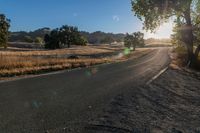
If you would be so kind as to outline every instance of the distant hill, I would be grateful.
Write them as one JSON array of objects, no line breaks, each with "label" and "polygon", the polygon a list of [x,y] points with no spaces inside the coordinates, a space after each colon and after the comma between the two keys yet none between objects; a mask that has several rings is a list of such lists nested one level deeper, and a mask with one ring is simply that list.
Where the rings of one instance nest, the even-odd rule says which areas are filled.
[{"label": "distant hill", "polygon": [[[88,43],[93,44],[111,43],[112,42],[122,42],[124,37],[125,37],[125,34],[119,34],[107,33],[99,31],[91,33],[83,31],[81,31],[80,34],[88,40]],[[9,42],[26,42],[30,43],[33,42],[39,37],[43,39],[45,35],[46,34],[50,34],[51,30],[52,29],[48,28],[44,27],[46,28],[41,28],[34,31],[28,32],[22,31],[16,32],[12,32],[10,33]]]},{"label": "distant hill", "polygon": [[34,31],[28,32],[22,31],[16,32],[12,32],[10,33],[9,42],[32,42],[30,41],[34,42],[34,41],[37,37],[44,38],[45,34],[49,34],[51,30],[50,28],[40,28],[42,29],[38,29]]},{"label": "distant hill", "polygon": [[[124,40],[125,34],[120,33],[118,34],[111,33],[107,33],[100,31],[92,32],[92,33],[84,31],[81,31],[80,34],[87,39],[88,43],[91,44],[108,44],[114,42],[123,42]],[[50,28],[46,27],[45,28],[41,28],[34,31],[28,32],[23,31],[15,32],[11,32],[9,39],[9,42],[26,42],[31,43],[35,42],[36,38],[38,38],[38,37],[42,39],[44,38],[45,34],[50,34],[51,30]],[[148,46],[149,45],[153,46],[156,45],[161,45],[165,44],[166,45],[171,44],[171,40],[169,39],[158,39],[150,38],[145,40],[145,44]]]},{"label": "distant hill", "polygon": [[107,33],[99,31],[98,31],[91,33],[82,31],[81,34],[83,36],[87,39],[90,44],[101,44],[106,43],[119,42],[123,42],[123,40],[125,36],[125,34],[119,34]]}]

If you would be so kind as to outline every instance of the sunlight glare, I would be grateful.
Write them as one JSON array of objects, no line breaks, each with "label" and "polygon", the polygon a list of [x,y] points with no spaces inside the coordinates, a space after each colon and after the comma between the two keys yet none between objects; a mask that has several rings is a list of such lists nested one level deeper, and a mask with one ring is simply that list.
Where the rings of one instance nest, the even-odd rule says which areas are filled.
[{"label": "sunlight glare", "polygon": [[174,25],[173,20],[171,20],[167,23],[165,23],[158,28],[159,29],[155,31],[157,32],[153,33],[144,31],[145,37],[146,38],[154,38],[159,39],[166,38],[170,38],[171,34],[172,34],[172,30]]}]

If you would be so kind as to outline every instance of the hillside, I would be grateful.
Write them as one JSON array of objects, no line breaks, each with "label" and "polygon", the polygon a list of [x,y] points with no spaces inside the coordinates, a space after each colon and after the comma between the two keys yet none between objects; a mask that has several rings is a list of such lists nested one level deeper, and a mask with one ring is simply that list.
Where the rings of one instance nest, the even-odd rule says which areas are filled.
[{"label": "hillside", "polygon": [[[85,37],[88,41],[88,43],[93,44],[109,43],[114,42],[122,42],[124,37],[125,37],[125,34],[121,34],[107,33],[99,31],[94,32],[90,33],[89,32],[81,31],[80,34]],[[38,38],[38,37],[43,39],[45,35],[46,34],[50,34],[51,30],[50,28],[44,27],[46,28],[41,28],[34,31],[26,32],[27,31],[12,32],[10,33],[9,42],[35,42],[36,38]]]}]

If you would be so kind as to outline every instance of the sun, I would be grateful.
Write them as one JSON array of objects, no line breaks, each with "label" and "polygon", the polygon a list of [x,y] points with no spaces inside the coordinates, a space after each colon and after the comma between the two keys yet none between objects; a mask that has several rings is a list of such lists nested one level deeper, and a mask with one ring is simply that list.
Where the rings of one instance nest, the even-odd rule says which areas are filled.
[{"label": "sun", "polygon": [[145,37],[146,38],[154,38],[159,39],[166,38],[170,38],[170,36],[171,36],[174,24],[172,20],[171,20],[168,22],[163,24],[157,29],[155,33],[145,32],[144,31]]}]

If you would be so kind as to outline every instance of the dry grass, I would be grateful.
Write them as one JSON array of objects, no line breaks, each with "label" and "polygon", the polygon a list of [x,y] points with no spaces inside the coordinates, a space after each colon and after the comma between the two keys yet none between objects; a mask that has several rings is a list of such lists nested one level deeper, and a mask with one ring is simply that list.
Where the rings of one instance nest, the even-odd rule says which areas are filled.
[{"label": "dry grass", "polygon": [[85,47],[79,47],[67,49],[54,50],[26,51],[0,51],[0,77],[7,77],[20,75],[31,74],[35,74],[43,72],[53,71],[67,69],[81,67],[85,67],[98,64],[109,62],[111,61],[111,59],[105,58],[99,58],[93,59],[89,58],[77,59],[68,59],[63,55],[69,55],[73,54],[75,55],[79,54],[84,55],[93,54],[97,54],[113,52],[118,49],[115,49],[107,47],[98,47],[98,48],[94,46],[87,46]]},{"label": "dry grass", "polygon": [[6,56],[0,56],[0,63],[1,61],[0,68],[0,77],[5,77],[18,75],[31,74],[35,74],[48,71],[52,71],[66,69],[81,67],[85,67],[97,64],[106,63],[104,62],[109,62],[110,60],[105,58],[99,59],[73,59],[55,58],[36,58],[32,56],[25,57],[23,56],[19,56],[15,57],[11,56],[12,57]]},{"label": "dry grass", "polygon": [[82,46],[77,46],[75,47],[74,47],[67,49],[50,50],[40,50],[28,51],[28,49],[24,50],[22,48],[21,52],[20,50],[11,51],[13,50],[1,51],[0,50],[0,55],[3,56],[57,56],[69,54],[78,54],[82,55],[95,54],[107,53],[117,51],[122,49],[121,47],[117,47],[101,46],[88,46],[80,47]]},{"label": "dry grass", "polygon": [[79,47],[68,49],[52,50],[46,51],[48,50],[32,51],[0,51],[0,79],[4,77],[10,77],[23,75],[32,74],[36,74],[53,71],[68,69],[82,67],[86,67],[99,64],[111,62],[122,61],[127,60],[130,56],[136,58],[143,55],[148,53],[150,51],[148,50],[137,50],[131,54],[127,55],[112,57],[102,58],[101,57],[97,58],[90,58],[68,59],[64,56],[66,55],[70,55],[72,54],[77,55],[101,54],[108,53],[112,53],[117,51],[122,50],[122,48],[118,48],[106,46],[89,46],[85,47]]}]

